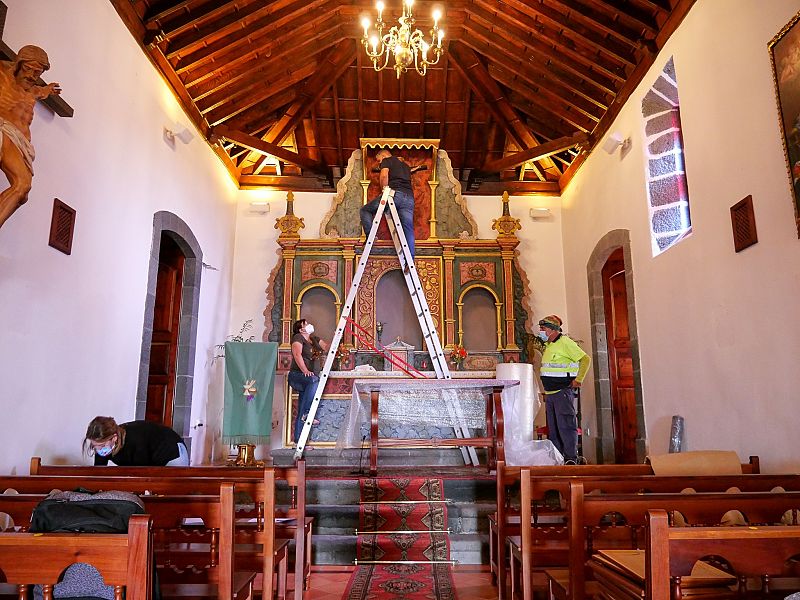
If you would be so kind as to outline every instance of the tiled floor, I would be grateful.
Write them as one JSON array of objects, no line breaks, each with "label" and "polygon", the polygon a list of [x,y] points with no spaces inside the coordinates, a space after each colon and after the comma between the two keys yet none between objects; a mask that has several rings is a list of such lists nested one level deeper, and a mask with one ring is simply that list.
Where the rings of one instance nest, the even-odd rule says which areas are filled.
[{"label": "tiled floor", "polygon": [[[494,600],[497,596],[497,589],[491,585],[488,567],[464,565],[455,567],[454,574],[454,580],[459,600]],[[322,571],[316,570],[312,573],[309,600],[341,600],[344,593],[352,571],[332,571],[327,569]]]}]

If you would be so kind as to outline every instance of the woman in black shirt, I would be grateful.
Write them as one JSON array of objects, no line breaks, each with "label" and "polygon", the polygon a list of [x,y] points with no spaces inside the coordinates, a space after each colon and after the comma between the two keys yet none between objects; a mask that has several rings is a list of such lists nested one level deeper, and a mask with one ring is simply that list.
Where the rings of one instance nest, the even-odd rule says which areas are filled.
[{"label": "woman in black shirt", "polygon": [[89,424],[84,442],[84,451],[94,455],[94,465],[106,466],[110,461],[119,466],[189,466],[188,451],[181,437],[174,430],[161,424],[149,421],[134,421],[118,425],[113,418],[97,416]]},{"label": "woman in black shirt", "polygon": [[[288,376],[288,383],[298,394],[298,408],[294,426],[293,439],[297,442],[314,397],[319,380],[314,368],[314,362],[315,354],[321,354],[328,349],[328,344],[317,337],[312,335],[314,331],[313,325],[309,323],[304,319],[300,319],[293,324],[293,336],[291,342],[291,347],[293,360]],[[313,424],[318,426],[319,422],[314,420]]]}]

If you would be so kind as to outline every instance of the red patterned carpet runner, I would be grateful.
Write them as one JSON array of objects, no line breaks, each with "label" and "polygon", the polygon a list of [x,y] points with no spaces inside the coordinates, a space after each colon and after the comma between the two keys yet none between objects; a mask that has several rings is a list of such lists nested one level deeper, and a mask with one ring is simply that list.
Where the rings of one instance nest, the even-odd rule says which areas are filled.
[{"label": "red patterned carpet runner", "polygon": [[[446,503],[436,500],[444,500],[442,481],[437,479],[408,478],[398,479],[361,479],[361,500],[357,554],[359,565],[351,578],[343,600],[456,600],[451,565],[440,561],[450,561]],[[382,561],[376,564],[363,564],[362,561]],[[370,531],[379,532],[374,534],[362,534]]]}]

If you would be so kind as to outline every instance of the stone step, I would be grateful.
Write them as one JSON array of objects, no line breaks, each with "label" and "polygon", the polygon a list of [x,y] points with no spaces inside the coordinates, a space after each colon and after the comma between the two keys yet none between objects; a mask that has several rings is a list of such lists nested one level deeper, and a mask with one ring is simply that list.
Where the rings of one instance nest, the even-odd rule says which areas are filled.
[{"label": "stone step", "polygon": [[[315,479],[308,479],[306,483],[306,505],[358,505],[360,498],[360,487],[357,479],[339,479],[333,480]],[[494,481],[490,479],[443,479],[445,498],[455,502],[494,502],[496,497],[496,487]],[[276,499],[279,505],[288,504],[290,498],[288,490],[279,488]]]},{"label": "stone step", "polygon": [[[313,563],[317,565],[351,565],[356,557],[356,537],[352,535],[331,535],[319,536],[315,535],[312,556]],[[450,534],[451,558],[462,564],[488,564],[488,535],[472,533],[468,534]]]},{"label": "stone step", "polygon": [[[307,515],[315,517],[314,530],[315,535],[352,535],[359,523],[359,507],[354,505],[308,505],[307,510]],[[496,504],[468,502],[448,505],[448,525],[452,533],[488,533],[488,515],[496,510]]]}]

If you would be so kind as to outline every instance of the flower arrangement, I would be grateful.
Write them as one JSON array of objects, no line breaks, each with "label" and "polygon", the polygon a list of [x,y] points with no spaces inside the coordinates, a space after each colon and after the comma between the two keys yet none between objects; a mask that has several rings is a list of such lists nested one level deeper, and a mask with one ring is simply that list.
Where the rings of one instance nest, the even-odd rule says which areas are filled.
[{"label": "flower arrangement", "polygon": [[455,344],[450,353],[450,359],[458,368],[468,355],[467,351],[461,344]]},{"label": "flower arrangement", "polygon": [[334,359],[334,365],[338,365],[338,369],[343,369],[346,365],[349,359],[350,350],[341,343],[337,348]]}]

